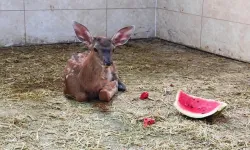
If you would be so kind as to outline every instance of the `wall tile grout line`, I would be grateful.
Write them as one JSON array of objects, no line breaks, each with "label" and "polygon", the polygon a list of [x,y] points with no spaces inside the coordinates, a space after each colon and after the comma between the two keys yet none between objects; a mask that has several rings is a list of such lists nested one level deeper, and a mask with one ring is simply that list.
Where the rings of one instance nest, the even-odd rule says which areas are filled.
[{"label": "wall tile grout line", "polygon": [[234,21],[227,20],[223,19],[214,18],[206,16],[203,16],[203,18],[207,18],[216,20],[228,22],[233,23],[237,23],[238,24],[250,26],[250,24],[249,23],[245,23]]},{"label": "wall tile grout line", "polygon": [[23,9],[11,10],[5,9],[7,10],[0,10],[0,12],[3,11],[25,11]]},{"label": "wall tile grout line", "polygon": [[106,25],[106,30],[105,28],[106,32],[106,36],[107,38],[107,33],[108,29],[107,24],[108,19],[107,12],[108,12],[107,8],[108,4],[108,0],[106,0],[106,9],[105,7],[106,13],[106,23],[105,21]]},{"label": "wall tile grout line", "polygon": [[158,0],[155,0],[155,37],[157,37],[157,14],[158,16],[157,12],[158,13],[157,9],[158,11]]},{"label": "wall tile grout line", "polygon": [[68,10],[106,10],[106,8],[100,8],[94,9],[95,8],[91,9],[33,9],[35,10],[31,9],[27,9],[26,11],[55,11]]},{"label": "wall tile grout line", "polygon": [[[188,13],[177,11],[166,9],[162,8],[158,8],[156,9],[160,9],[162,10],[174,12],[178,13],[187,14],[185,15],[199,16],[204,18],[208,18],[218,20],[230,22],[244,25],[250,25],[249,23],[246,23],[229,20],[216,18],[215,18],[207,16],[204,16]],[[68,10],[107,10],[104,8],[100,8],[102,9],[55,9],[52,11]],[[110,8],[113,9],[154,9],[152,8]],[[25,12],[30,11],[51,11],[51,9],[47,9],[35,10],[26,10],[25,8],[25,11]],[[0,10],[1,11],[24,11],[24,10]],[[108,9],[110,9],[109,7]]]},{"label": "wall tile grout line", "polygon": [[201,15],[199,15],[188,13],[183,12],[179,11],[171,10],[163,8],[157,8],[162,10],[169,11],[179,13],[189,15],[196,16],[200,16],[201,18]]},{"label": "wall tile grout line", "polygon": [[124,7],[120,8],[107,8],[110,9],[155,9],[155,7],[143,7],[133,8],[129,8]]},{"label": "wall tile grout line", "polygon": [[234,21],[223,19],[216,18],[205,16],[197,15],[189,13],[186,13],[178,11],[170,10],[166,9],[158,8],[159,9],[167,11],[179,13],[189,15],[196,16],[200,16],[200,17],[212,19],[222,21],[228,22],[235,23],[243,25],[247,25],[250,26],[250,24],[249,23],[245,23]]},{"label": "wall tile grout line", "polygon": [[202,36],[203,24],[202,26],[203,22],[203,14],[204,4],[204,0],[202,2],[202,8],[201,21],[201,25],[200,38],[200,50],[202,47],[202,43],[201,45],[202,41]]},{"label": "wall tile grout line", "polygon": [[[106,10],[106,8],[97,8],[96,9],[94,8],[92,9],[53,9],[53,11],[68,10]],[[153,7],[150,7],[146,8],[107,8],[108,9],[142,9],[140,10],[147,9],[154,9],[152,10],[156,9]],[[51,9],[34,9],[36,10],[30,9],[26,9],[26,11],[51,11]],[[2,10],[5,11],[20,11],[18,10]]]},{"label": "wall tile grout line", "polygon": [[27,43],[27,37],[26,24],[26,11],[24,10],[26,10],[25,6],[26,8],[25,4],[25,0],[23,0],[24,14],[24,34],[25,46]]}]

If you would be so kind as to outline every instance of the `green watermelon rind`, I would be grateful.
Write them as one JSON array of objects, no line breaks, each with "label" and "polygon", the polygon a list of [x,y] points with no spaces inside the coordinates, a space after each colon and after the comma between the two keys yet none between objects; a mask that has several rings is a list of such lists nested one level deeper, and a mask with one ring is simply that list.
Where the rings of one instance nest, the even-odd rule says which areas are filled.
[{"label": "green watermelon rind", "polygon": [[[190,117],[191,118],[198,118],[196,119],[204,118],[210,116],[211,116],[220,112],[224,109],[226,108],[227,104],[223,102],[218,101],[210,99],[206,99],[199,97],[193,96],[186,93],[181,90],[179,90],[177,94],[176,99],[174,103],[175,108],[181,113],[186,116]],[[194,113],[186,110],[180,107],[179,101],[179,97],[181,92],[182,92],[189,96],[194,98],[198,98],[202,99],[206,101],[213,101],[219,103],[220,105],[213,110],[208,113],[203,114],[199,113]]]}]

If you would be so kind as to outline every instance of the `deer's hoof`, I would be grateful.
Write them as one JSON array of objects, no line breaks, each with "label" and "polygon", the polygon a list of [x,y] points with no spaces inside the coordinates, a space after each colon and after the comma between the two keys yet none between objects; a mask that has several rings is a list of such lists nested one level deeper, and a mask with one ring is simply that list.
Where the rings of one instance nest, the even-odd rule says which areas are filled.
[{"label": "deer's hoof", "polygon": [[111,100],[111,96],[109,92],[105,90],[101,90],[99,94],[99,99],[102,101],[107,101],[107,102]]},{"label": "deer's hoof", "polygon": [[122,82],[118,81],[118,91],[125,92],[126,91],[126,87]]}]

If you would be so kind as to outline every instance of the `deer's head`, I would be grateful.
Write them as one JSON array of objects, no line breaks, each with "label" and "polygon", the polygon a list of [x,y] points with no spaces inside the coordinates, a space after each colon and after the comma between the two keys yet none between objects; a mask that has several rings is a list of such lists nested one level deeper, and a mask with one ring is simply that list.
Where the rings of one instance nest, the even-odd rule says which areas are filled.
[{"label": "deer's head", "polygon": [[113,50],[114,52],[115,47],[122,45],[123,45],[128,42],[128,41],[133,33],[135,28],[136,27],[132,26],[125,27],[119,30],[111,39],[106,37],[93,37],[90,33],[88,29],[83,25],[79,23],[75,22],[74,21],[73,25],[77,38],[86,45],[89,49],[90,50],[96,53],[105,66],[109,66],[113,64],[112,56]]}]

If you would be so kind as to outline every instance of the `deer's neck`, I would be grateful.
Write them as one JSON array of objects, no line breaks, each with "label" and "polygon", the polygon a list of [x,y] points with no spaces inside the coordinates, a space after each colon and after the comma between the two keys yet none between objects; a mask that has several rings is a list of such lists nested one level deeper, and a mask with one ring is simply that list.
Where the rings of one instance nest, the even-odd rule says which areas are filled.
[{"label": "deer's neck", "polygon": [[97,56],[96,56],[95,52],[91,51],[89,54],[89,55],[85,63],[83,68],[80,73],[85,78],[89,80],[93,79],[93,80],[99,77],[100,77],[100,76],[102,72],[102,66],[100,58]]}]

